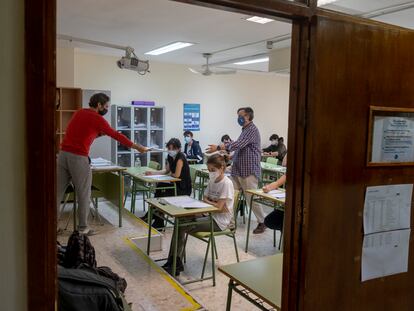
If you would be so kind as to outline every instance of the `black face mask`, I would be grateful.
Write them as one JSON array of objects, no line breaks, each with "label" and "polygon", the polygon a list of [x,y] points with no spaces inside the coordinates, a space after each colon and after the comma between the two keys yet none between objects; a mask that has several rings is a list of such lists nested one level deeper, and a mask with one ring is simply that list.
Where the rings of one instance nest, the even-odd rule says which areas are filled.
[{"label": "black face mask", "polygon": [[108,111],[109,110],[104,108],[103,110],[98,110],[98,113],[102,116],[104,116]]}]

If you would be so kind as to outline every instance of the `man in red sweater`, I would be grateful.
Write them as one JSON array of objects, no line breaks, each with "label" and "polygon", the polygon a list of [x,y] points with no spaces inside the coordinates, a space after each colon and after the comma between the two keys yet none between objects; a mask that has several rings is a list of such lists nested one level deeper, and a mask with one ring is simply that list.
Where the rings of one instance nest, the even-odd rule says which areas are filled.
[{"label": "man in red sweater", "polygon": [[87,222],[90,205],[92,178],[92,174],[90,166],[89,153],[90,147],[94,139],[102,135],[107,135],[118,141],[126,147],[135,149],[142,153],[147,152],[148,148],[132,142],[125,136],[113,129],[103,117],[107,113],[109,105],[110,98],[103,93],[93,94],[89,102],[90,109],[81,109],[74,114],[67,127],[65,136],[61,145],[61,150],[58,155],[57,162],[57,204],[58,216],[60,211],[60,203],[67,187],[71,181],[74,186],[79,205],[79,225],[77,229],[84,234],[92,235],[93,231],[88,226]]}]

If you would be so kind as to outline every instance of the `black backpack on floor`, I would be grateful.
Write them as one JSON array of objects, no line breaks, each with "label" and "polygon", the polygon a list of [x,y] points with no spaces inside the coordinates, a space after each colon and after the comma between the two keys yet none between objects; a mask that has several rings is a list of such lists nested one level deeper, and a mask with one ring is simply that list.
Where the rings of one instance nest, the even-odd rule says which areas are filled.
[{"label": "black backpack on floor", "polygon": [[63,266],[67,268],[75,268],[82,264],[86,264],[92,267],[96,267],[97,265],[95,255],[95,250],[87,236],[78,232],[79,231],[74,231],[69,238],[65,251],[64,262]]},{"label": "black backpack on floor", "polygon": [[58,265],[59,295],[59,311],[131,311],[130,307],[126,302],[115,281],[100,275],[98,275],[85,269],[68,269]]}]

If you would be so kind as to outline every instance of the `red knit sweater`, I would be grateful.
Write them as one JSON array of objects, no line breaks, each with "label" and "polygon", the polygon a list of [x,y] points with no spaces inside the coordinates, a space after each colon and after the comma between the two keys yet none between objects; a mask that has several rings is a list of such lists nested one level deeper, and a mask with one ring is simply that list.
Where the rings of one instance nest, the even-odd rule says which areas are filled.
[{"label": "red knit sweater", "polygon": [[94,139],[101,135],[108,135],[127,147],[130,147],[134,144],[124,135],[119,133],[111,127],[105,119],[95,111],[91,109],[81,109],[76,112],[71,119],[67,127],[65,135],[61,145],[61,150],[88,157],[91,144],[93,143]]}]

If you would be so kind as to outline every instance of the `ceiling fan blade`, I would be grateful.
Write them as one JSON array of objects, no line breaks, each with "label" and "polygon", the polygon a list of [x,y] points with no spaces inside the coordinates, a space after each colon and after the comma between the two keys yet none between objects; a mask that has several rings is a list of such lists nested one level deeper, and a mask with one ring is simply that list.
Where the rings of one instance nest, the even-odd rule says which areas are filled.
[{"label": "ceiling fan blade", "polygon": [[190,67],[189,68],[188,67],[189,71],[195,74],[202,74],[203,72],[197,70]]}]

